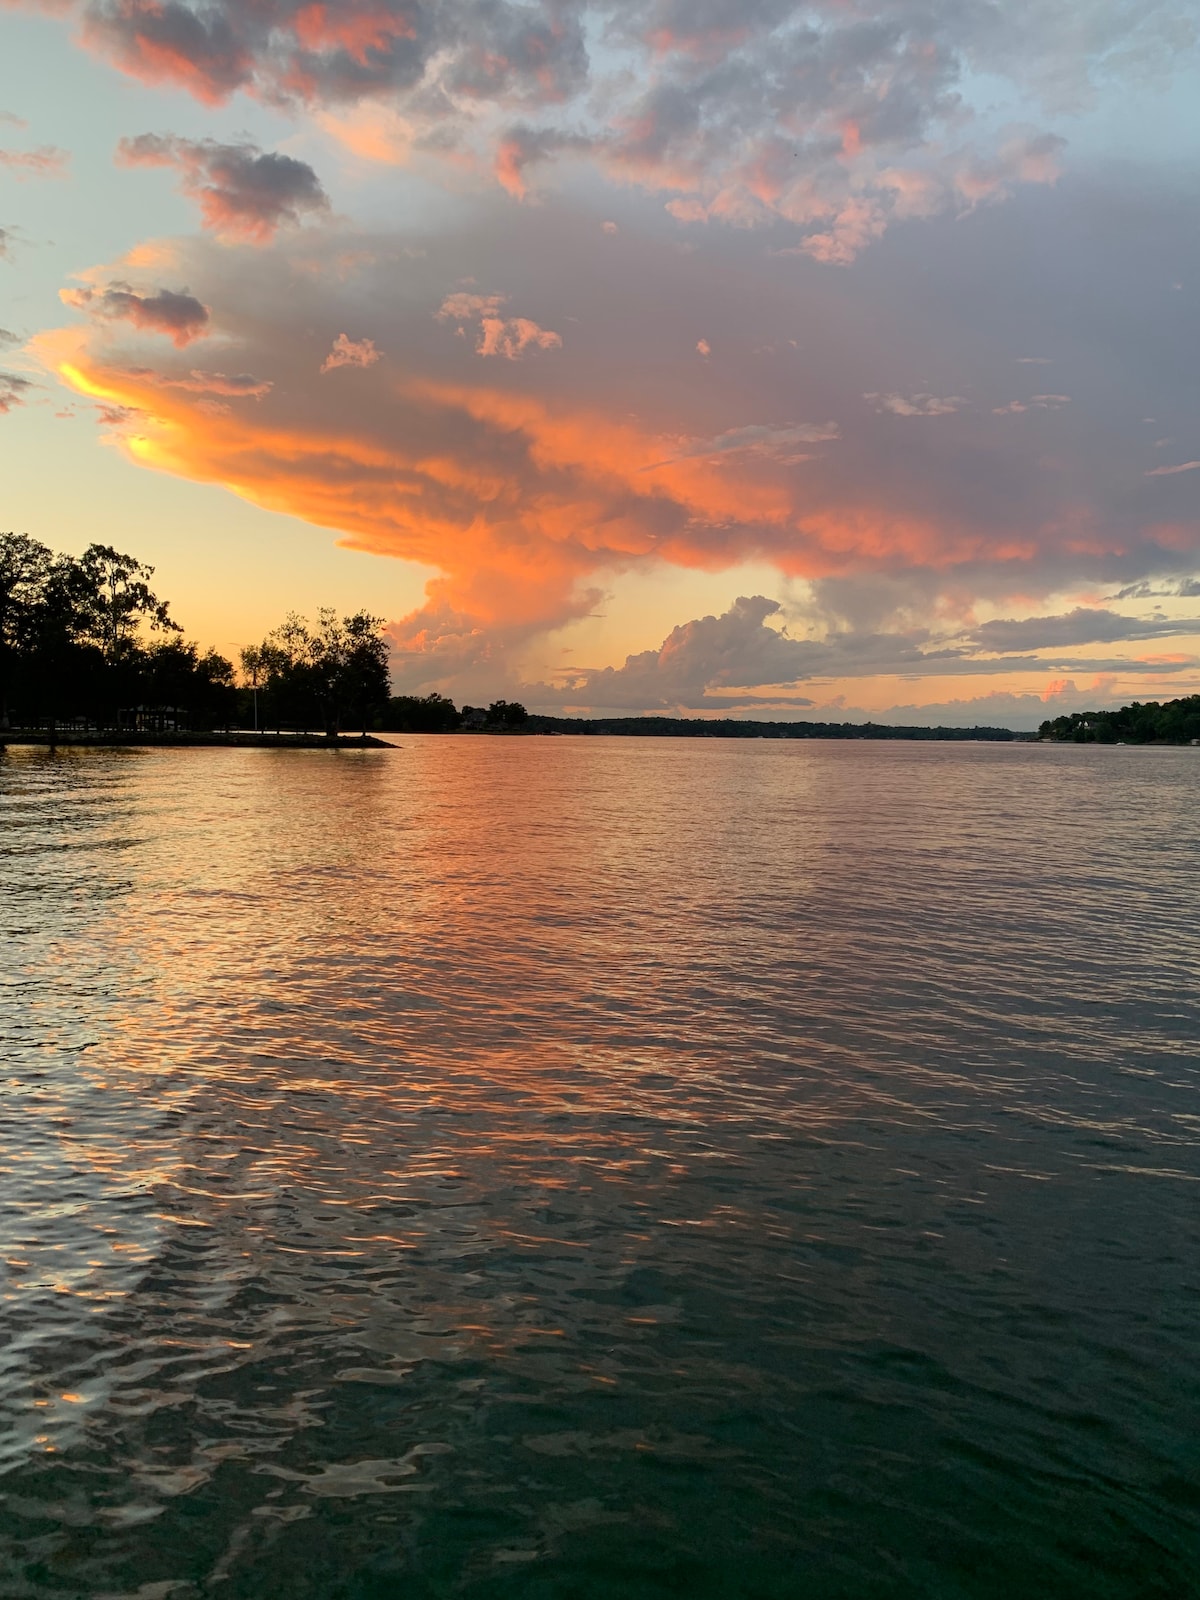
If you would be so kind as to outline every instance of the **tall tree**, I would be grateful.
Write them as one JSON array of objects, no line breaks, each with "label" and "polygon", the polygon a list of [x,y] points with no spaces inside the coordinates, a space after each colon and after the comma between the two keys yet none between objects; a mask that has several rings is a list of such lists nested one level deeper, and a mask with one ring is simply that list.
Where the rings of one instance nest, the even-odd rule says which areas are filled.
[{"label": "tall tree", "polygon": [[388,653],[381,631],[384,621],[363,611],[339,619],[333,609],[320,610],[315,626],[294,612],[255,651],[243,653],[243,668],[264,675],[275,713],[295,720],[318,721],[333,736],[344,720],[352,718],[363,727],[386,702],[389,690]]},{"label": "tall tree", "polygon": [[156,569],[110,547],[92,543],[72,565],[71,581],[77,612],[76,631],[82,642],[96,645],[110,664],[135,651],[143,625],[154,631],[181,633],[181,629],[170,617],[168,604],[152,593],[147,582]]},{"label": "tall tree", "polygon": [[35,632],[38,607],[43,603],[47,584],[54,564],[54,557],[49,548],[23,534],[9,533],[0,534],[0,726],[9,727],[10,700],[15,672],[22,655],[27,654]]},{"label": "tall tree", "polygon": [[368,721],[386,704],[390,689],[389,656],[387,644],[381,634],[383,620],[361,611],[343,619],[339,640],[338,664],[334,676],[334,696],[340,718],[344,716],[360,726],[365,736]]}]

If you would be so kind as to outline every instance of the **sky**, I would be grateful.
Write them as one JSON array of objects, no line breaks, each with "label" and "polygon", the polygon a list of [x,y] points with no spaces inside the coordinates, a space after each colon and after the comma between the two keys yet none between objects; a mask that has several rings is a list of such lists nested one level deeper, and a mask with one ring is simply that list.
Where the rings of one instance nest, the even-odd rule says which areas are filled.
[{"label": "sky", "polygon": [[367,609],[387,620],[396,692],[515,698],[540,711],[1035,726],[1048,715],[1200,692],[1200,14],[1190,0],[191,0],[0,0],[0,523],[70,552],[99,540],[148,560],[186,633],[232,657],[292,611]]}]

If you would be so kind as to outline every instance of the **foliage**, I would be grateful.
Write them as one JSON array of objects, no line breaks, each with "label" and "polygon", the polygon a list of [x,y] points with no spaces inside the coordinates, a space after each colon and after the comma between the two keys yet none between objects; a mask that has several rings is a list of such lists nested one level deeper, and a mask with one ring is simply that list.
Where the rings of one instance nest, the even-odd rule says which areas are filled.
[{"label": "foliage", "polygon": [[815,739],[854,740],[898,740],[916,742],[1006,742],[1015,739],[1011,729],[981,726],[966,728],[907,726],[802,721],[681,718],[654,715],[648,716],[585,719],[531,715],[526,726],[529,732],[648,737]]},{"label": "foliage", "polygon": [[487,723],[490,728],[512,729],[524,726],[528,721],[528,713],[525,707],[519,703],[499,700],[489,705],[487,712]]},{"label": "foliage", "polygon": [[457,731],[461,723],[461,714],[451,700],[436,692],[425,696],[394,696],[389,699],[386,707],[375,725],[381,730],[401,732],[429,732],[436,733]]},{"label": "foliage", "polygon": [[82,720],[99,725],[212,727],[229,720],[235,704],[232,664],[210,650],[202,656],[195,645],[182,643],[167,606],[148,586],[154,569],[106,545],[91,544],[80,557],[57,554],[24,534],[0,534],[0,724],[42,725]]},{"label": "foliage", "polygon": [[322,609],[315,625],[293,612],[260,645],[241,651],[243,674],[257,696],[261,725],[320,726],[332,735],[348,722],[365,732],[388,702],[389,678],[387,645],[380,633],[384,621],[363,611],[339,619],[333,610]]},{"label": "foliage", "polygon": [[1041,739],[1059,742],[1144,744],[1149,743],[1187,744],[1200,739],[1200,694],[1165,702],[1136,702],[1114,711],[1079,712],[1044,721],[1038,730]]}]

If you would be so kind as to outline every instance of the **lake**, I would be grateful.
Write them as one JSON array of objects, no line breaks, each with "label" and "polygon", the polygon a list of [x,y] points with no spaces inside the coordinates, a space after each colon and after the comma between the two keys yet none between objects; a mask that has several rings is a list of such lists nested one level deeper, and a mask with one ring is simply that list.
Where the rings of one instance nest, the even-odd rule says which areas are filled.
[{"label": "lake", "polygon": [[0,756],[3,1349],[0,1353],[0,1590],[6,1597],[165,1600],[609,1600],[852,1600],[1182,1596],[1196,1593],[1200,1529],[1200,752],[1188,749],[398,736],[395,751],[15,750]]}]

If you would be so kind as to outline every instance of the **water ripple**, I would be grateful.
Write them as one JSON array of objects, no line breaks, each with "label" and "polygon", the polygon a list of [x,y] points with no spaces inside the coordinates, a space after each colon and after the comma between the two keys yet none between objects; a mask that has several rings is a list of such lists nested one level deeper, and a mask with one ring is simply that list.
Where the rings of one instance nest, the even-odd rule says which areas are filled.
[{"label": "water ripple", "polygon": [[1200,1541],[1196,1488],[1200,973],[1200,766],[1193,751],[413,737],[399,752],[133,751],[11,752],[0,758],[3,1348],[0,1352],[0,1587],[15,1597],[131,1597],[690,1596],[1151,1596],[1190,1593]]}]

